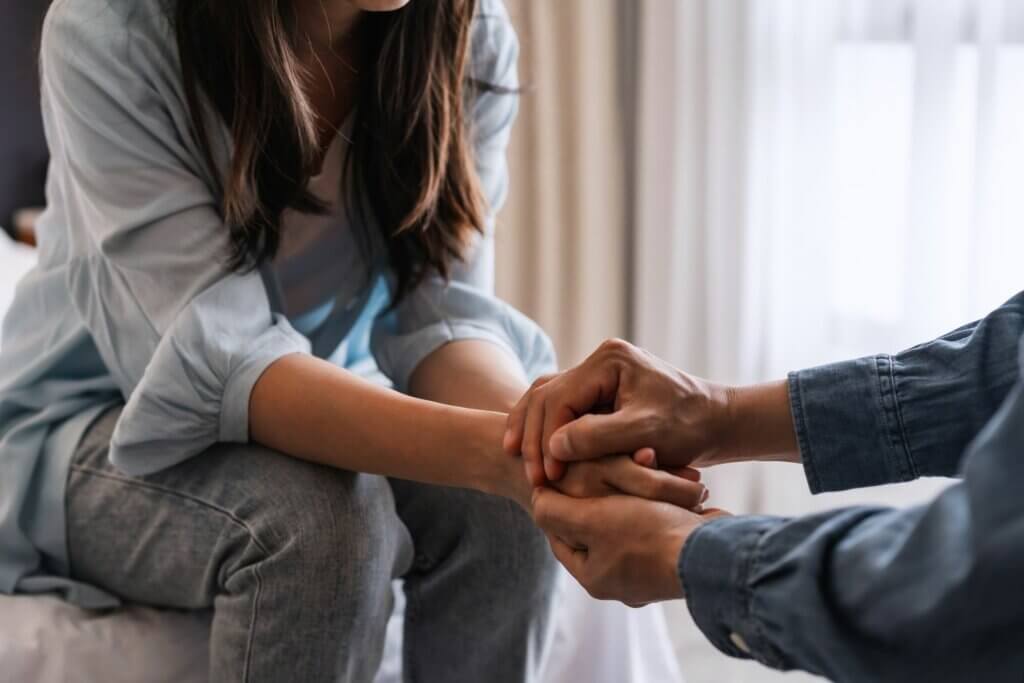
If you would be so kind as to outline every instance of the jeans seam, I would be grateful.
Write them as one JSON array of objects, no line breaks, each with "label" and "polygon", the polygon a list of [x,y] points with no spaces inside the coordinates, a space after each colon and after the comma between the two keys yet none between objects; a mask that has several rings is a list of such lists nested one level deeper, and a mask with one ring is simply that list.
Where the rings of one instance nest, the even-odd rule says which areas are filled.
[{"label": "jeans seam", "polygon": [[253,565],[253,572],[256,582],[256,588],[253,603],[249,632],[246,645],[246,654],[242,677],[243,683],[248,681],[250,673],[252,656],[254,651],[254,642],[256,630],[256,625],[259,615],[259,607],[262,594],[262,578],[260,573],[258,564]]},{"label": "jeans seam", "polygon": [[412,664],[413,657],[412,648],[414,644],[409,636],[413,626],[416,622],[419,606],[415,588],[410,589],[408,581],[405,581],[405,587],[406,607],[405,605],[403,644],[403,678],[406,683],[416,683],[417,679]]},{"label": "jeans seam", "polygon": [[163,486],[148,481],[112,474],[86,466],[72,464],[71,469],[78,472],[85,473],[139,488],[156,491],[191,502],[219,513],[228,518],[247,532],[253,542],[265,556],[270,554],[246,522],[235,515],[230,511],[206,500]]},{"label": "jeans seam", "polygon": [[[269,552],[246,522],[235,515],[231,511],[192,495],[150,482],[109,473],[89,467],[72,463],[69,470],[121,483],[128,486],[157,492],[191,502],[225,517],[245,531],[253,543],[265,557],[269,557]],[[253,564],[253,570],[256,586],[246,648],[245,664],[243,668],[243,681],[248,681],[252,655],[254,649],[253,644],[259,612],[259,604],[262,593],[262,578],[257,564]]]}]

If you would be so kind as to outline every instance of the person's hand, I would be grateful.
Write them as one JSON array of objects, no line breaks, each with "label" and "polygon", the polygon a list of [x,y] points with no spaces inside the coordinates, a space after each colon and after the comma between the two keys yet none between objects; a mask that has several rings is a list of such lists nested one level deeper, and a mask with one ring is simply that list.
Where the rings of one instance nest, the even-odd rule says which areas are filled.
[{"label": "person's hand", "polygon": [[616,495],[628,495],[655,501],[668,503],[687,509],[698,509],[708,497],[708,491],[700,481],[700,472],[687,468],[671,471],[655,469],[651,458],[640,457],[638,462],[629,456],[609,456],[596,460],[572,464],[564,477],[551,485],[564,494],[576,498],[595,498]]},{"label": "person's hand", "polygon": [[687,375],[654,356],[623,341],[607,341],[582,364],[561,374],[539,379],[510,413],[504,444],[507,453],[524,456],[529,480],[538,486],[548,479],[556,482],[565,472],[564,462],[592,459],[614,453],[633,453],[644,447],[653,448],[661,466],[703,465],[714,459],[717,441],[728,405],[728,390],[724,387]]},{"label": "person's hand", "polygon": [[603,600],[618,600],[634,608],[655,602],[685,597],[678,571],[678,562],[684,543],[697,528],[711,519],[728,514],[719,510],[695,513],[667,503],[620,495],[589,499],[578,499],[566,496],[550,488],[535,489],[533,496],[533,514],[536,522],[545,532],[555,556],[593,597]]},{"label": "person's hand", "polygon": [[561,374],[539,379],[509,414],[503,445],[507,454],[524,457],[528,479],[536,486],[563,476],[566,462],[588,460],[616,453],[635,453],[644,448],[652,448],[660,467],[702,467],[736,461],[773,459],[800,462],[789,404],[788,384],[784,381],[750,387],[728,387],[691,376],[625,341],[607,341],[582,364]]}]

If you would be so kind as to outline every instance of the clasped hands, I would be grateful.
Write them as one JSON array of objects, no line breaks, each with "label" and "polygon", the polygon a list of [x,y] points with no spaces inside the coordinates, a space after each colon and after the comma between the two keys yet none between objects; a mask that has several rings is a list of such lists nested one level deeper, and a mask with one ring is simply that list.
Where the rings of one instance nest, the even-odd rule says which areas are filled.
[{"label": "clasped hands", "polygon": [[644,351],[622,341],[609,341],[578,367],[536,381],[510,414],[503,446],[508,454],[522,457],[529,481],[535,487],[532,507],[535,521],[545,532],[555,556],[595,598],[619,600],[631,606],[684,597],[677,564],[683,545],[697,528],[725,512],[702,508],[708,496],[695,467],[731,460],[723,433],[728,416],[729,390],[681,372]]}]

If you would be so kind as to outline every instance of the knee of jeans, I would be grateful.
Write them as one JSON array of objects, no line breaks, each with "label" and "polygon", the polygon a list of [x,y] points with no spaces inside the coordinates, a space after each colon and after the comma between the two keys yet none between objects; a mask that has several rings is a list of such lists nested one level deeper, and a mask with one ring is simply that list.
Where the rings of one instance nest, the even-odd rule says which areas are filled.
[{"label": "knee of jeans", "polygon": [[254,541],[264,546],[263,552],[272,556],[274,561],[289,563],[295,580],[304,580],[312,576],[343,576],[356,584],[371,579],[389,581],[394,573],[400,571],[401,556],[408,553],[406,533],[395,512],[393,498],[387,480],[378,476],[341,471],[309,464],[281,456],[284,462],[275,463],[264,476],[265,485],[255,494],[263,498],[258,511],[250,519]]}]

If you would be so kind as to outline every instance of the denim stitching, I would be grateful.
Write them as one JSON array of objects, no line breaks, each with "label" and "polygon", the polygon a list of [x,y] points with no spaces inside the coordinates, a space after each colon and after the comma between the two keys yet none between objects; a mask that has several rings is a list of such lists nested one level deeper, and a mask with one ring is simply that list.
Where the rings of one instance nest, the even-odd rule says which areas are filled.
[{"label": "denim stitching", "polygon": [[897,459],[896,463],[900,482],[910,479],[904,450],[899,442],[899,421],[895,414],[893,390],[891,383],[891,371],[888,371],[889,357],[884,355],[877,355],[875,359],[875,371],[878,381],[878,395],[885,423],[886,434],[889,447],[894,451],[905,456]]},{"label": "denim stitching", "polygon": [[817,464],[812,452],[810,441],[810,434],[807,427],[806,409],[802,395],[801,379],[799,373],[793,373],[789,389],[789,395],[791,407],[795,403],[799,410],[793,410],[794,426],[800,451],[801,460],[808,474],[809,484],[812,491],[817,492],[822,490],[821,478],[817,470]]},{"label": "denim stitching", "polygon": [[[242,520],[228,510],[200,498],[147,481],[119,476],[85,466],[72,464],[70,470],[114,481],[133,487],[155,491],[174,497],[189,501],[209,510],[219,513],[244,530],[258,549],[268,558],[269,553],[250,527]],[[243,681],[249,680],[255,633],[255,626],[259,613],[259,604],[262,593],[262,579],[257,565],[253,565],[253,572],[256,582],[256,588],[246,648],[246,656],[243,671]]]},{"label": "denim stitching", "polygon": [[905,424],[902,411],[902,405],[899,399],[897,388],[895,372],[895,359],[889,358],[889,368],[891,387],[897,422],[899,429],[903,450],[911,478],[915,479],[920,475],[912,451],[910,442],[907,436]]},{"label": "denim stitching", "polygon": [[764,545],[767,541],[768,535],[768,528],[762,528],[759,532],[754,542],[747,564],[747,575],[744,579],[744,590],[746,598],[746,616],[752,625],[759,643],[763,648],[762,655],[766,664],[775,668],[782,668],[783,658],[779,656],[765,632],[762,621],[754,615],[753,604],[753,591],[749,585],[751,575],[755,574],[759,567]]},{"label": "denim stitching", "polygon": [[193,502],[201,506],[220,513],[228,518],[247,532],[253,542],[266,556],[270,554],[247,524],[228,510],[208,501],[176,490],[143,480],[130,478],[112,474],[86,466],[72,464],[71,469],[80,472],[123,483],[127,485],[152,490]]},{"label": "denim stitching", "polygon": [[253,572],[256,582],[256,589],[253,603],[249,634],[247,640],[245,661],[242,678],[244,682],[249,680],[256,628],[256,624],[258,620],[260,600],[262,595],[262,578],[260,573],[258,563],[253,566]]}]

